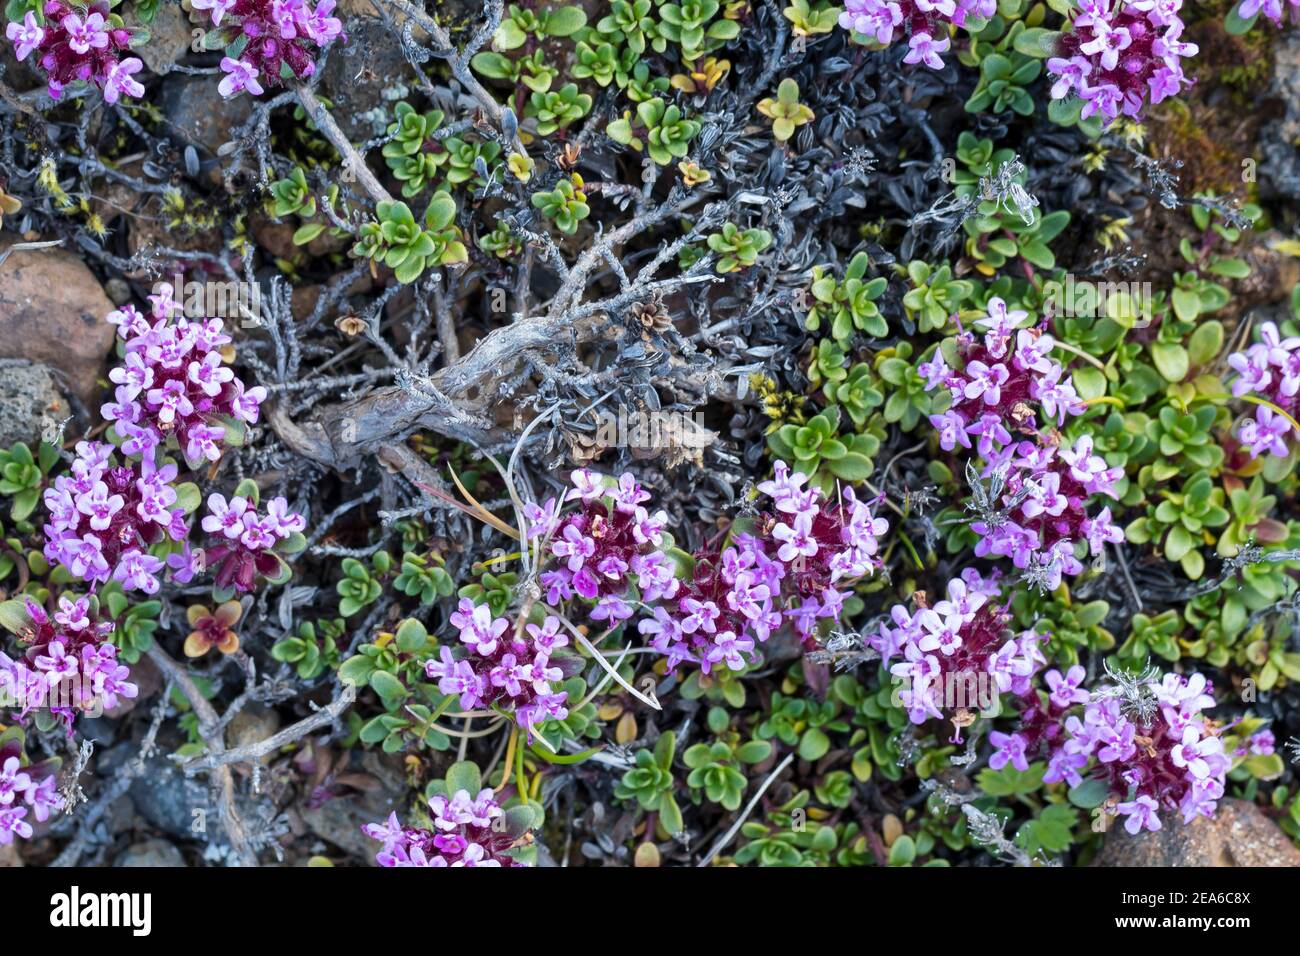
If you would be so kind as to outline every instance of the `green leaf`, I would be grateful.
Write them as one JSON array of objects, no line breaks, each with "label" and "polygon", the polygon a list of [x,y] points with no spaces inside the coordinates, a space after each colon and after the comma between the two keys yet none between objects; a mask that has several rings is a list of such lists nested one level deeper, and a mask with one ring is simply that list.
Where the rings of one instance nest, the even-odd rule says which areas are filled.
[{"label": "green leaf", "polygon": [[404,653],[414,653],[421,650],[426,646],[428,639],[427,631],[422,622],[414,618],[407,618],[400,623],[395,633],[396,644]]},{"label": "green leaf", "polygon": [[32,623],[26,609],[25,602],[20,599],[11,599],[0,603],[0,625],[12,633],[18,634],[31,627]]},{"label": "green leaf", "polygon": [[661,823],[670,836],[676,836],[684,830],[684,822],[680,808],[671,794],[667,794],[661,798],[659,810]]},{"label": "green leaf", "polygon": [[545,34],[554,37],[568,37],[583,27],[587,21],[586,14],[582,8],[577,6],[569,6],[552,11],[545,21]]},{"label": "green leaf", "polygon": [[984,792],[991,796],[1017,796],[1034,792],[1042,786],[1042,778],[1046,771],[1046,764],[1040,761],[1030,764],[1028,770],[1021,772],[1009,764],[997,771],[987,767],[978,774],[977,783]]},{"label": "green leaf", "polygon": [[1201,311],[1201,305],[1199,297],[1196,292],[1181,288],[1175,288],[1171,294],[1171,300],[1175,314],[1180,320],[1189,322],[1194,321]]},{"label": "green leaf", "polygon": [[1039,59],[1044,59],[1056,55],[1057,45],[1062,35],[1059,31],[1050,30],[1041,28],[1027,28],[1017,35],[1013,43],[1013,48],[1021,54]]},{"label": "green leaf", "polygon": [[1151,344],[1151,352],[1153,360],[1157,368],[1165,379],[1171,382],[1179,382],[1185,378],[1189,370],[1189,354],[1180,344],[1157,342]]},{"label": "green leaf", "polygon": [[234,495],[240,497],[245,498],[252,506],[256,507],[260,501],[260,491],[258,485],[251,479],[245,478],[238,483],[234,491]]},{"label": "green leaf", "polygon": [[1225,31],[1231,35],[1243,35],[1252,28],[1259,16],[1259,12],[1248,18],[1242,18],[1238,11],[1240,4],[1229,11],[1224,22]]},{"label": "green leaf", "polygon": [[830,750],[830,741],[827,735],[818,728],[809,728],[803,735],[799,743],[798,752],[800,758],[809,761],[817,761]]},{"label": "green leaf", "polygon": [[890,848],[888,862],[890,866],[909,866],[916,858],[916,844],[911,836],[905,834],[898,837]]},{"label": "green leaf", "polygon": [[1068,799],[1074,805],[1080,808],[1089,810],[1101,806],[1105,801],[1108,795],[1109,788],[1106,782],[1098,779],[1091,779],[1082,781],[1079,785],[1070,788],[1068,792]]},{"label": "green leaf", "polygon": [[479,769],[476,764],[470,761],[462,761],[453,764],[446,773],[445,778],[448,793],[452,795],[462,790],[468,791],[471,797],[475,797],[482,788],[481,775]]},{"label": "green leaf", "polygon": [[384,700],[386,704],[397,703],[409,696],[409,692],[400,680],[395,676],[387,671],[381,670],[376,670],[370,675],[369,684]]},{"label": "green leaf", "polygon": [[307,223],[300,226],[294,233],[292,237],[292,241],[294,245],[299,246],[306,245],[319,236],[326,228],[325,224],[321,223]]},{"label": "green leaf", "polygon": [[375,669],[374,661],[369,657],[361,654],[357,654],[343,662],[338,671],[339,679],[344,683],[354,686],[366,685]]},{"label": "green leaf", "polygon": [[1191,336],[1188,343],[1188,357],[1195,366],[1203,366],[1209,364],[1219,353],[1223,345],[1225,335],[1223,326],[1218,320],[1211,320],[1198,326]]}]

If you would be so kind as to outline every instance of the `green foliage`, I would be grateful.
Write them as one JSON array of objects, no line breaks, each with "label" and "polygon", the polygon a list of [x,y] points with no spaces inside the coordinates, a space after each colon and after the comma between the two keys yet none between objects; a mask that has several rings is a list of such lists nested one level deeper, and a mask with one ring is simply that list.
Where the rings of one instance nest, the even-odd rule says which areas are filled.
[{"label": "green foliage", "polygon": [[423,225],[418,224],[406,203],[399,201],[382,201],[377,204],[377,221],[363,225],[353,251],[355,255],[380,261],[394,270],[395,277],[402,283],[414,282],[428,268],[468,261],[468,251],[462,241],[460,229],[453,223],[456,213],[456,203],[446,191],[438,191],[431,199],[425,214]]},{"label": "green foliage", "polygon": [[865,279],[870,257],[864,252],[859,252],[850,261],[844,272],[843,278],[838,281],[821,266],[813,266],[811,291],[815,302],[809,311],[805,323],[809,331],[820,331],[825,323],[827,330],[839,344],[846,344],[857,331],[877,338],[884,337],[888,331],[886,322],[877,305],[877,301],[886,289],[887,279],[883,277]]},{"label": "green foliage", "polygon": [[579,92],[578,86],[572,82],[555,91],[535,92],[531,94],[525,107],[525,116],[535,118],[537,134],[546,136],[556,131],[567,127],[590,112],[593,100],[589,94]]},{"label": "green foliage", "polygon": [[728,273],[752,266],[757,262],[758,255],[772,243],[772,236],[767,230],[759,228],[741,229],[733,223],[724,223],[720,232],[710,234],[707,238],[707,243],[710,249],[719,256],[716,268],[719,273]]},{"label": "green foliage", "polygon": [[840,382],[828,383],[824,391],[828,401],[839,406],[846,412],[856,428],[862,428],[866,423],[870,411],[880,406],[884,401],[884,396],[877,386],[878,382],[870,366],[864,363],[857,363]]},{"label": "green foliage", "polygon": [[306,621],[299,623],[296,635],[283,638],[272,646],[271,655],[275,660],[295,665],[296,675],[305,680],[311,680],[330,669],[337,669],[339,665],[339,641],[346,632],[346,625],[341,618],[316,622]]},{"label": "green foliage", "polygon": [[767,717],[758,725],[757,734],[760,739],[777,739],[787,746],[794,747],[802,760],[817,761],[829,751],[831,744],[829,732],[847,732],[849,724],[839,717],[841,704],[833,699],[820,702],[804,698],[787,697],[778,692],[773,694]]},{"label": "green foliage", "polygon": [[692,800],[698,803],[702,797],[731,811],[738,810],[747,785],[747,778],[740,766],[761,763],[771,754],[771,745],[765,741],[753,740],[743,743],[730,739],[693,745],[684,752],[683,761],[690,771],[687,778]]},{"label": "green foliage", "polygon": [[344,576],[335,586],[340,599],[338,612],[344,617],[351,617],[367,606],[379,599],[383,589],[383,580],[391,570],[392,558],[385,550],[374,553],[369,568],[355,557],[344,558],[340,565]]},{"label": "green foliage", "polygon": [[945,263],[936,268],[920,261],[912,261],[904,268],[911,287],[902,300],[909,318],[916,322],[919,332],[941,331],[948,327],[951,317],[959,313],[963,304],[973,296],[974,285],[971,281],[954,278],[950,266]]},{"label": "green foliage", "polygon": [[665,3],[658,6],[660,21],[657,30],[659,35],[679,46],[681,58],[685,61],[693,61],[719,48],[725,41],[733,39],[739,35],[741,26],[732,19],[714,19],[721,9],[718,0],[684,0],[679,3]]},{"label": "green foliage", "polygon": [[772,121],[774,138],[779,142],[786,142],[794,135],[798,127],[812,121],[815,117],[813,110],[799,101],[799,88],[797,82],[788,77],[780,82],[776,99],[766,97],[757,104],[758,111]]},{"label": "green foliage", "polygon": [[419,555],[412,552],[403,553],[401,568],[393,583],[395,589],[410,596],[419,596],[421,605],[430,605],[439,598],[450,596],[455,590],[454,581],[444,568],[444,562],[441,556],[430,553]]},{"label": "green foliage", "polygon": [[895,348],[882,350],[876,357],[876,367],[879,377],[887,385],[888,396],[883,410],[885,422],[897,423],[906,431],[912,431],[923,419],[928,423],[928,415],[942,412],[948,407],[950,396],[947,390],[929,389],[917,366],[924,363],[925,357],[912,361],[912,347],[910,342],[902,341]]},{"label": "green foliage", "polygon": [[1199,546],[1215,542],[1212,530],[1229,523],[1230,515],[1224,506],[1225,496],[1222,488],[1215,486],[1207,471],[1199,471],[1186,480],[1178,490],[1161,489],[1157,495],[1164,500],[1148,508],[1147,514],[1134,520],[1125,529],[1127,539],[1134,544],[1154,543],[1161,546],[1167,559],[1179,563],[1189,578],[1198,579],[1204,571],[1204,558]]},{"label": "green foliage", "polygon": [[825,489],[831,488],[835,478],[856,482],[870,476],[873,466],[872,460],[880,446],[879,437],[872,433],[840,435],[840,408],[832,404],[802,425],[784,424],[768,436],[768,445],[773,455],[788,462],[812,478],[814,484]]},{"label": "green foliage", "polygon": [[699,133],[702,125],[696,120],[687,118],[681,109],[674,104],[668,104],[661,98],[656,97],[636,103],[635,115],[628,111],[607,126],[606,133],[612,140],[640,152],[644,149],[656,164],[665,165],[686,157],[690,143]]},{"label": "green foliage", "polygon": [[49,472],[58,461],[58,449],[46,442],[40,442],[35,456],[26,443],[16,442],[9,450],[0,452],[0,494],[12,499],[9,513],[12,520],[17,523],[25,523],[38,504]]},{"label": "green foliage", "polygon": [[639,749],[634,756],[635,766],[625,772],[615,790],[615,797],[621,800],[635,799],[642,809],[657,813],[665,831],[673,837],[684,829],[681,811],[672,793],[676,785],[673,773],[673,764],[676,748],[676,735],[670,731],[662,734],[652,750]]},{"label": "green foliage", "polygon": [[534,207],[538,208],[542,214],[555,223],[557,229],[567,235],[572,235],[577,230],[579,222],[589,216],[590,208],[586,202],[586,194],[582,190],[583,181],[577,174],[573,174],[568,178],[559,180],[552,191],[534,193],[531,200]]}]

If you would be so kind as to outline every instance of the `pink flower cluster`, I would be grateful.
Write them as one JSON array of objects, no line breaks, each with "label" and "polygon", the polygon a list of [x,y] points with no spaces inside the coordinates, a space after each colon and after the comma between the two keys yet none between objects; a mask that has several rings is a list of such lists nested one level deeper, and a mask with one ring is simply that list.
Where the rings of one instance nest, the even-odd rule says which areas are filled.
[{"label": "pink flower cluster", "polygon": [[[1200,711],[1215,704],[1210,685],[1199,673],[1187,678],[1170,672],[1162,680],[1136,684],[1137,692],[1151,697],[1143,702],[1115,687],[1105,687],[1087,698],[1082,715],[1066,717],[1063,731],[1047,741],[1050,757],[1045,782],[1067,781],[1072,787],[1082,782],[1089,762],[1095,760],[1094,772],[1109,784],[1108,812],[1126,816],[1125,828],[1131,833],[1162,828],[1158,814],[1163,811],[1180,811],[1185,823],[1199,815],[1212,817],[1225,787],[1225,776],[1231,765],[1218,732]],[[1022,735],[1028,748],[1042,735],[1037,728],[1047,722],[1026,714],[1029,732]],[[1077,691],[1069,699],[1079,700]]]},{"label": "pink flower cluster", "polygon": [[236,495],[227,500],[222,494],[212,493],[207,500],[208,513],[201,521],[202,529],[217,539],[217,543],[204,549],[201,556],[202,565],[213,572],[215,586],[219,589],[243,593],[253,590],[258,576],[273,578],[282,573],[283,565],[274,550],[276,546],[304,530],[306,522],[304,516],[291,511],[285,498],[277,497],[268,501],[265,515],[258,513],[256,505],[246,498]]},{"label": "pink flower cluster", "polygon": [[1098,113],[1108,125],[1121,114],[1137,118],[1146,103],[1156,104],[1191,84],[1182,70],[1181,60],[1197,54],[1198,46],[1179,40],[1185,26],[1179,15],[1183,0],[1078,0],[1081,11],[1074,16],[1072,29],[1060,37],[1056,56],[1047,61],[1048,72],[1057,78],[1050,92],[1053,99],[1063,99],[1073,92],[1085,102],[1080,117],[1086,119]]},{"label": "pink flower cluster", "polygon": [[228,425],[223,420],[255,424],[267,391],[261,386],[248,389],[223,362],[219,348],[231,342],[220,319],[170,319],[181,308],[173,299],[171,286],[163,283],[158,294],[150,297],[153,318],[147,319],[130,305],[107,316],[125,343],[124,363],[110,372],[110,380],[116,385],[115,401],[102,406],[103,417],[113,422],[127,455],[148,457],[155,448],[165,445],[180,448],[190,466],[220,459],[222,441],[227,439]]},{"label": "pink flower cluster", "polygon": [[57,790],[57,762],[44,762],[39,765],[24,765],[21,745],[15,740],[0,743],[0,845],[12,845],[14,838],[31,839],[33,828],[27,818],[29,811],[36,822],[44,822],[49,818],[51,810],[60,805]]},{"label": "pink flower cluster", "polygon": [[[1000,593],[996,577],[985,578],[970,568],[959,577],[949,580],[945,597],[930,607],[920,601],[914,614],[901,604],[891,609],[892,624],[884,624],[867,640],[887,664],[896,657],[902,658],[890,667],[892,676],[904,682],[898,696],[914,725],[932,719],[952,719],[961,710],[988,710],[1001,693],[1025,696],[1032,692],[1031,678],[1046,662],[1038,646],[1044,638],[1030,630],[1013,636],[1008,629],[1009,612],[993,603]],[[1003,765],[1010,754],[994,754],[995,769]],[[999,745],[1002,734],[994,734],[994,744]],[[961,723],[954,722],[959,740]]]},{"label": "pink flower cluster", "polygon": [[360,828],[367,837],[382,841],[383,846],[376,856],[376,862],[385,867],[517,867],[526,865],[506,854],[514,841],[499,824],[505,814],[490,788],[483,788],[476,797],[462,789],[451,796],[435,795],[427,802],[433,830],[402,826],[394,812],[384,824],[368,824]]},{"label": "pink flower cluster", "polygon": [[[543,537],[543,546],[560,565],[540,575],[547,603],[553,607],[576,596],[595,603],[589,617],[612,628],[634,615],[632,587],[635,582],[641,600],[649,602],[675,595],[678,587],[671,562],[662,549],[667,515],[662,510],[652,514],[643,506],[651,497],[628,472],[615,482],[589,469],[579,469],[571,474],[572,485],[559,506],[553,497],[540,506],[530,503],[526,508],[528,538]],[[571,501],[578,507],[562,516],[559,509]]]},{"label": "pink flower cluster", "polygon": [[264,91],[263,83],[275,87],[290,79],[306,79],[314,74],[316,51],[343,35],[341,20],[330,15],[335,6],[335,0],[320,0],[313,6],[305,0],[193,0],[192,5],[196,11],[209,11],[213,25],[222,29],[226,42],[226,55],[219,64],[226,75],[219,84],[219,93],[226,98],[245,90],[255,97]]},{"label": "pink flower cluster", "polygon": [[825,499],[817,489],[803,487],[808,477],[777,461],[773,480],[759,484],[759,490],[770,497],[776,512],[759,514],[754,533],[738,533],[726,547],[709,546],[694,555],[693,571],[638,626],[654,648],[667,656],[670,670],[685,660],[699,665],[706,674],[718,662],[739,671],[755,660],[755,644],[765,642],[787,621],[808,647],[812,647],[818,619],[838,620],[851,591],[838,589],[843,584],[872,573],[878,565],[878,538],[888,531],[888,521],[873,515],[869,503],[857,500],[851,487],[841,487],[833,499]]},{"label": "pink flower cluster", "polygon": [[1084,509],[1090,495],[1115,496],[1114,484],[1123,474],[1093,452],[1093,438],[1082,434],[1072,446],[1063,444],[1058,431],[1040,431],[1036,409],[1041,407],[1057,427],[1085,409],[1067,372],[1048,354],[1055,343],[1051,335],[1036,329],[1017,329],[1024,312],[1008,312],[1005,303],[995,296],[988,305],[990,315],[979,323],[986,328],[982,342],[964,331],[957,339],[964,366],[959,373],[948,368],[940,351],[919,369],[932,389],[943,383],[950,389],[953,404],[947,411],[930,417],[945,451],[972,447],[986,463],[982,478],[989,479],[991,500],[970,526],[980,539],[975,550],[977,556],[997,555],[1010,557],[1017,568],[1031,573],[1036,584],[1053,590],[1063,575],[1082,571],[1075,545],[1085,542],[1095,555],[1109,542],[1122,541],[1122,531],[1113,524],[1109,505],[1090,518]]},{"label": "pink flower cluster", "polygon": [[1281,26],[1283,17],[1285,12],[1291,12],[1293,21],[1300,18],[1300,0],[1286,0],[1288,6],[1284,9],[1282,0],[1242,0],[1237,9],[1237,15],[1243,20],[1249,20],[1262,12],[1276,26]]},{"label": "pink flower cluster", "polygon": [[[1300,414],[1300,337],[1282,338],[1276,325],[1272,321],[1261,324],[1259,341],[1242,352],[1233,353],[1228,359],[1229,366],[1238,373],[1231,386],[1235,397],[1255,392],[1294,417]],[[1239,427],[1238,437],[1253,459],[1265,453],[1282,458],[1288,457],[1289,449],[1285,440],[1294,427],[1285,417],[1266,405],[1254,408],[1254,417],[1245,419]]]},{"label": "pink flower cluster", "polygon": [[[121,448],[99,442],[80,442],[70,473],[58,476],[43,497],[51,519],[45,526],[45,557],[66,566],[74,576],[91,583],[121,582],[124,589],[156,593],[160,586],[159,574],[169,566],[176,581],[186,583],[206,567],[214,570],[217,588],[244,592],[253,589],[257,575],[277,578],[285,567],[271,549],[305,528],[304,517],[290,512],[285,498],[272,499],[264,516],[243,497],[210,496],[202,528],[219,539],[206,553],[190,550],[185,508],[178,506],[177,465],[163,458],[163,448],[178,445],[190,466],[219,459],[233,421],[256,422],[266,389],[247,388],[222,361],[219,349],[230,342],[219,319],[170,321],[178,307],[165,283],[151,299],[152,323],[129,305],[107,316],[124,342],[124,361],[108,375],[116,385],[115,402],[104,404],[101,414],[113,424]],[[151,547],[167,540],[183,543],[180,551],[163,560],[150,553]]]},{"label": "pink flower cluster", "polygon": [[1101,554],[1107,542],[1120,543],[1123,539],[1123,530],[1114,524],[1109,504],[1089,518],[1085,505],[1092,494],[1115,497],[1114,481],[1122,476],[1122,469],[1108,467],[1104,459],[1093,453],[1092,437],[1084,433],[1071,446],[1039,445],[1027,440],[1016,444],[1006,466],[1006,487],[1001,499],[1002,510],[971,522],[971,529],[980,537],[974,551],[977,556],[997,555],[1009,557],[1017,568],[1028,573],[1032,583],[1048,591],[1058,587],[1063,574],[1074,575],[1084,570],[1075,546],[1085,542],[1091,555]]},{"label": "pink flower cluster", "polygon": [[897,35],[908,35],[909,51],[903,61],[908,64],[922,64],[936,71],[944,66],[940,55],[950,50],[949,26],[965,26],[971,17],[988,18],[996,12],[996,0],[847,0],[839,18],[840,27],[862,34],[884,45],[892,43]]},{"label": "pink flower cluster", "polygon": [[14,44],[16,57],[20,62],[33,52],[37,52],[37,61],[48,77],[48,92],[52,99],[59,100],[68,85],[81,82],[91,83],[101,89],[106,103],[113,104],[122,96],[139,97],[145,92],[143,86],[132,77],[144,67],[137,57],[118,58],[131,46],[132,34],[110,10],[109,2],[97,0],[85,5],[57,0],[51,0],[42,8],[43,20],[28,10],[22,22],[11,22],[6,29],[6,37]]},{"label": "pink flower cluster", "polygon": [[46,707],[64,719],[70,730],[76,711],[116,707],[121,698],[132,699],[138,694],[136,686],[128,682],[129,670],[117,661],[117,650],[108,640],[114,628],[113,622],[100,620],[87,597],[74,599],[62,594],[52,620],[42,605],[29,598],[24,599],[29,625],[17,635],[24,655],[15,661],[0,651],[0,698],[22,704],[20,716],[25,716],[32,709]]},{"label": "pink flower cluster", "polygon": [[1084,411],[1070,376],[1050,354],[1055,344],[1053,337],[1037,328],[1017,328],[1028,313],[1019,310],[1009,311],[1003,299],[995,296],[988,301],[988,316],[976,322],[985,331],[981,342],[972,332],[962,331],[956,339],[963,366],[962,371],[949,370],[941,351],[936,350],[932,359],[918,367],[930,390],[942,385],[948,386],[952,401],[950,409],[929,419],[939,431],[941,446],[950,452],[959,445],[970,450],[975,437],[980,456],[993,460],[1013,442],[1013,432],[1037,436],[1038,428],[1035,407],[1041,407],[1057,426],[1063,425],[1067,417]]},{"label": "pink flower cluster", "polygon": [[77,456],[69,474],[59,475],[43,497],[51,519],[44,527],[46,560],[64,565],[76,577],[91,583],[105,583],[111,579],[119,581],[125,590],[141,590],[150,595],[158,591],[164,562],[149,553],[150,547],[167,539],[183,541],[188,533],[184,508],[176,507],[177,493],[173,485],[178,470],[174,464],[154,465],[152,453],[139,462],[116,463],[113,445],[84,440],[76,445]]},{"label": "pink flower cluster", "polygon": [[439,659],[426,661],[425,672],[430,679],[437,679],[439,690],[447,694],[459,694],[461,709],[470,710],[497,705],[513,712],[517,724],[531,735],[535,727],[549,719],[563,720],[567,715],[567,691],[557,691],[553,684],[563,678],[563,671],[551,661],[553,652],[569,643],[556,616],[547,616],[542,625],[527,623],[521,632],[511,633],[511,622],[502,616],[494,619],[487,605],[477,605],[463,597],[449,621],[459,630],[459,639],[469,652],[459,657],[447,644],[442,646]]}]

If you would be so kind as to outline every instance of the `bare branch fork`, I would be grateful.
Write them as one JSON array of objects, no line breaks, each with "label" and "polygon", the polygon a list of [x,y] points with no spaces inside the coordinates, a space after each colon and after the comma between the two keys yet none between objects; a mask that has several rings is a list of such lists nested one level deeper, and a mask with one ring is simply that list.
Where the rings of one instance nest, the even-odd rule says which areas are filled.
[{"label": "bare branch fork", "polygon": [[329,705],[317,709],[315,713],[280,731],[259,741],[219,753],[213,753],[181,762],[181,769],[188,775],[209,771],[228,764],[253,762],[283,747],[296,742],[315,730],[332,723],[356,700],[356,687],[346,684],[339,694]]}]

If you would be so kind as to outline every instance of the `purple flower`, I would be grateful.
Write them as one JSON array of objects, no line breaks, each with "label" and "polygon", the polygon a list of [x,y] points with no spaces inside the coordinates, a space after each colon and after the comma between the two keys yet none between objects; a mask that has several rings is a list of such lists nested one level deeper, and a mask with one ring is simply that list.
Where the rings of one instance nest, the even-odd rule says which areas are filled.
[{"label": "purple flower", "polygon": [[140,58],[130,57],[109,66],[105,74],[104,87],[104,101],[110,105],[116,103],[121,96],[134,97],[144,96],[144,86],[132,77],[144,67]]},{"label": "purple flower", "polygon": [[264,91],[257,79],[259,71],[253,64],[226,56],[220,62],[221,69],[227,74],[218,85],[218,91],[224,97],[228,98],[240,92],[247,91],[254,96],[261,95]]},{"label": "purple flower", "polygon": [[209,10],[213,26],[219,26],[225,13],[236,6],[236,0],[192,0],[192,6],[196,11]]},{"label": "purple flower", "polygon": [[1162,829],[1158,814],[1159,805],[1155,799],[1147,795],[1139,795],[1134,800],[1120,803],[1116,806],[1117,813],[1127,817],[1125,828],[1129,833],[1135,835],[1144,828],[1153,832]]},{"label": "purple flower", "polygon": [[951,45],[948,37],[944,36],[936,40],[926,33],[916,33],[909,40],[909,51],[903,62],[909,64],[923,63],[928,67],[935,70],[943,69],[943,62],[939,54],[947,51]]},{"label": "purple flower", "polygon": [[39,47],[45,38],[45,31],[40,27],[33,11],[27,11],[21,23],[11,22],[6,29],[6,37],[15,44],[15,55],[19,61],[24,60],[31,52]]},{"label": "purple flower", "polygon": [[1028,762],[1025,751],[1026,741],[1018,734],[1009,735],[995,731],[989,735],[990,742],[996,749],[989,759],[990,768],[996,770],[1000,769],[1009,763],[1017,770],[1023,772],[1028,769]]},{"label": "purple flower", "polygon": [[1288,455],[1288,448],[1284,439],[1290,432],[1292,427],[1288,421],[1268,407],[1257,407],[1255,411],[1255,417],[1244,420],[1238,430],[1238,437],[1252,458],[1256,458],[1265,453],[1283,458]]}]

